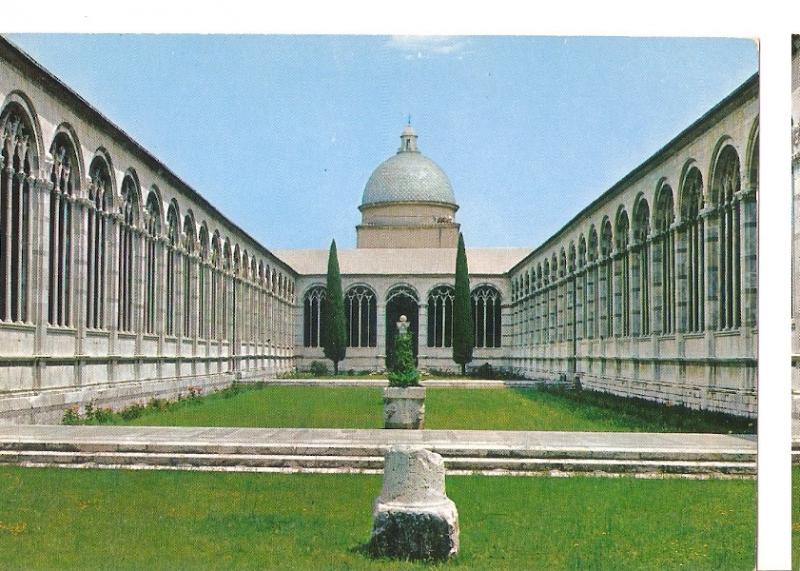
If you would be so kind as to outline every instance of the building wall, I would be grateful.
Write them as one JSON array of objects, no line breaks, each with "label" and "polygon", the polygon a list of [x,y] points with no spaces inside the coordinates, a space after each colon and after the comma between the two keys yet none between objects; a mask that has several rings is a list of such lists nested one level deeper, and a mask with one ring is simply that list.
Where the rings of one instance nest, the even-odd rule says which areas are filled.
[{"label": "building wall", "polygon": [[579,379],[584,387],[694,407],[753,416],[756,412],[757,286],[756,245],[756,202],[758,182],[758,110],[757,83],[751,82],[588,207],[512,270],[511,324],[506,333],[513,365],[528,376]]},{"label": "building wall", "polygon": [[270,375],[293,368],[292,323],[296,273],[228,220],[165,167],[56,80],[3,40],[0,44],[0,129],[3,144],[0,224],[0,421],[59,421],[65,407],[94,400],[99,404],[120,404],[153,396],[172,396],[190,386],[211,388],[228,384],[234,379]]},{"label": "building wall", "polygon": [[[386,300],[395,288],[405,286],[411,288],[417,298],[419,306],[418,320],[419,324],[418,355],[420,368],[456,372],[461,368],[452,361],[452,347],[428,347],[428,301],[431,290],[441,285],[453,285],[453,275],[368,275],[362,276],[342,275],[342,286],[345,293],[353,286],[364,285],[374,291],[377,301],[377,323],[376,347],[348,347],[345,360],[340,365],[340,370],[384,370],[386,353]],[[313,361],[326,361],[321,347],[304,347],[303,299],[310,289],[319,286],[325,286],[326,276],[322,275],[312,276],[306,275],[298,278],[298,317],[295,330],[295,345],[297,349],[298,367],[306,370]],[[509,318],[508,307],[505,302],[510,294],[508,277],[504,275],[470,275],[470,284],[473,289],[482,285],[491,285],[499,292],[502,305],[501,311],[503,323],[507,323]],[[489,363],[496,367],[509,367],[506,350],[502,345],[498,347],[475,349],[472,366]]]},{"label": "building wall", "polygon": [[362,223],[356,227],[358,248],[453,248],[457,246],[460,225],[453,221],[457,207],[438,203],[422,202],[409,202],[405,203],[382,203],[359,206],[362,213]]}]

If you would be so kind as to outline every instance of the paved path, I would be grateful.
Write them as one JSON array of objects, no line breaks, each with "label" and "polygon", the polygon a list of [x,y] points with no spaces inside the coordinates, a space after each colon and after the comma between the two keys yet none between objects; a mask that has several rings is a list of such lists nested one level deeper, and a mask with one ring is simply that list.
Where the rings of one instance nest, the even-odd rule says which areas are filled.
[{"label": "paved path", "polygon": [[382,470],[384,450],[391,445],[403,444],[423,446],[444,456],[449,473],[476,473],[553,474],[577,473],[697,476],[708,477],[751,476],[755,474],[756,437],[752,435],[596,432],[433,430],[408,431],[404,430],[235,428],[16,425],[0,427],[0,463],[27,465],[61,465],[65,466],[285,471],[336,471],[376,473]]},{"label": "paved path", "polygon": [[[492,380],[470,379],[439,379],[435,380],[422,380],[420,385],[430,388],[494,389],[515,388],[531,388],[539,386],[557,384],[549,381],[539,380]],[[388,387],[388,379],[365,376],[360,378],[342,379],[268,379],[260,381],[267,385],[296,386],[304,386],[351,387],[355,386],[376,387]]]}]

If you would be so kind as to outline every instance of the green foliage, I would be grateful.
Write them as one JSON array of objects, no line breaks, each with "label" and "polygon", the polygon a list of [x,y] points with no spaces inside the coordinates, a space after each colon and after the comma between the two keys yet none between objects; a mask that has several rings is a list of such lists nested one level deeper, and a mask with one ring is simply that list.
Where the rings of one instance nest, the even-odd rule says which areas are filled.
[{"label": "green foliage", "polygon": [[460,233],[456,260],[455,281],[455,289],[453,305],[453,340],[452,347],[453,360],[461,366],[462,374],[465,374],[466,364],[471,362],[474,345],[474,334],[472,317],[469,278],[469,274],[463,237]]},{"label": "green foliage", "polygon": [[347,337],[344,310],[344,300],[337,252],[335,240],[333,240],[330,247],[327,274],[326,295],[322,303],[323,319],[323,328],[321,340],[325,356],[333,362],[335,374],[338,374],[338,363],[345,358]]},{"label": "green foliage", "polygon": [[81,418],[79,413],[77,407],[70,407],[64,411],[62,420],[62,424],[67,425],[76,425],[81,424]]},{"label": "green foliage", "polygon": [[420,375],[416,368],[413,352],[413,343],[412,334],[407,331],[396,336],[395,342],[394,363],[388,374],[389,385],[395,387],[404,387],[418,385]]},{"label": "green foliage", "polygon": [[315,360],[311,362],[309,371],[313,377],[319,377],[324,376],[330,374],[327,365],[323,362]]}]

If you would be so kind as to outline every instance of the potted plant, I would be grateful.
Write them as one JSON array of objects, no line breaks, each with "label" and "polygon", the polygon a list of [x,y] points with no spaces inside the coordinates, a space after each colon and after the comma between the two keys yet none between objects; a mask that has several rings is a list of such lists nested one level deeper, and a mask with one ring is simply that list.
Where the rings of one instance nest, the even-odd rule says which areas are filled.
[{"label": "potted plant", "polygon": [[416,368],[412,347],[412,338],[411,333],[407,331],[405,316],[401,316],[396,339],[394,360],[388,374],[389,386],[384,391],[384,428],[397,429],[419,429],[424,427],[424,410],[425,388],[419,385],[420,375]]}]

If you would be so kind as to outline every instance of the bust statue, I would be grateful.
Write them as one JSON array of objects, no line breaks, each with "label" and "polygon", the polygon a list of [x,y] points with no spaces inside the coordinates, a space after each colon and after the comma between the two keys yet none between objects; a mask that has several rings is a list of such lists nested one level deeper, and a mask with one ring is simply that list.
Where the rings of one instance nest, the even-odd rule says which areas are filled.
[{"label": "bust statue", "polygon": [[407,318],[405,315],[401,315],[398,322],[396,324],[398,332],[398,335],[402,335],[407,332],[410,325],[407,320]]}]

